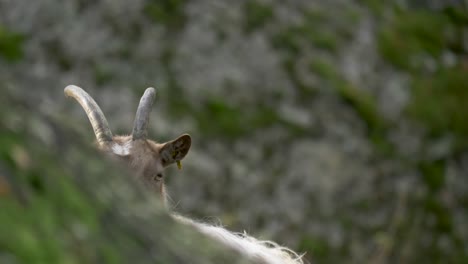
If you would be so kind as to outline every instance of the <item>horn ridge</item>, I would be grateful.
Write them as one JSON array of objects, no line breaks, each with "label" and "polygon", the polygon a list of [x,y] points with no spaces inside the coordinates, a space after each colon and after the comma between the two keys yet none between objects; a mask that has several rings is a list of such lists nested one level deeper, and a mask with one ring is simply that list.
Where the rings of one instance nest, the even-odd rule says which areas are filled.
[{"label": "horn ridge", "polygon": [[156,91],[153,87],[148,87],[145,91],[143,95],[140,100],[139,106],[138,106],[135,118],[134,125],[132,133],[132,140],[146,139],[147,135],[147,130],[149,122],[149,117],[154,100],[155,99]]},{"label": "horn ridge", "polygon": [[73,85],[68,85],[64,90],[65,95],[68,97],[73,97],[82,107],[85,111],[92,126],[96,137],[99,144],[102,145],[113,141],[113,136],[106,119],[102,111],[98,105],[92,97],[80,87]]}]

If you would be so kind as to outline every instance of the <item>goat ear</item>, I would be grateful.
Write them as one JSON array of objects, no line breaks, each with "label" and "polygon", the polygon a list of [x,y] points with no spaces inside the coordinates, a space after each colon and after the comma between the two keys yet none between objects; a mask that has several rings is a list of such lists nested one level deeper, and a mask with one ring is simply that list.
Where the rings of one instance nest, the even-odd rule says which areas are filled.
[{"label": "goat ear", "polygon": [[191,146],[191,138],[189,134],[184,134],[174,140],[168,142],[164,144],[160,150],[160,154],[163,166],[165,167],[170,165],[183,159],[187,154]]}]

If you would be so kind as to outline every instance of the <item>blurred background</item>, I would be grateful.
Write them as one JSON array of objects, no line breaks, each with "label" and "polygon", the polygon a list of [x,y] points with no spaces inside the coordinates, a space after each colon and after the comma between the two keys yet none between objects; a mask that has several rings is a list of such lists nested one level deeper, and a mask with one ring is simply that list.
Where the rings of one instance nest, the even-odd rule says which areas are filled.
[{"label": "blurred background", "polygon": [[77,131],[92,144],[94,135],[87,119],[78,103],[64,98],[63,89],[68,84],[80,85],[93,96],[104,111],[114,134],[130,134],[138,101],[145,88],[152,86],[158,89],[157,100],[151,116],[149,136],[162,142],[188,132],[193,136],[193,147],[183,162],[183,171],[169,168],[167,182],[173,210],[206,222],[221,223],[230,230],[248,233],[258,238],[273,240],[298,252],[306,252],[305,258],[315,263],[468,263],[468,2],[463,0],[407,0],[389,1],[367,0],[356,1],[266,0],[139,0],[65,1],[43,0],[0,0],[0,89],[21,90],[34,100],[39,111],[66,114]]}]

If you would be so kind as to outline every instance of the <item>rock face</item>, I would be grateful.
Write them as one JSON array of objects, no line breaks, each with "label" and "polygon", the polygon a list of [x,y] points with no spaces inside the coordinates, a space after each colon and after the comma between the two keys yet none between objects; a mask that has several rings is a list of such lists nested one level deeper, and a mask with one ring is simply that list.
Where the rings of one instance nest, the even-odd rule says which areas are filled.
[{"label": "rock face", "polygon": [[[31,111],[53,119],[52,123],[32,118],[26,128],[47,148],[56,148],[49,159],[59,156],[63,144],[69,146],[60,166],[72,176],[98,169],[102,159],[95,159],[86,170],[75,164],[88,164],[83,151],[72,146],[74,140],[92,142],[92,131],[80,108],[64,99],[62,91],[67,84],[77,84],[90,92],[100,104],[115,132],[129,134],[139,96],[147,86],[159,88],[150,130],[151,137],[164,141],[185,132],[193,135],[194,143],[181,172],[169,170],[168,187],[176,211],[208,221],[220,222],[236,232],[246,230],[254,236],[272,240],[306,254],[306,258],[321,263],[357,262],[396,263],[466,262],[468,243],[468,215],[466,203],[468,191],[468,126],[466,120],[468,93],[468,55],[467,6],[459,1],[401,1],[385,4],[378,1],[281,1],[259,0],[225,1],[192,0],[136,1],[17,1],[0,1],[0,90],[14,100],[29,102],[12,114],[2,113],[2,123],[13,136]],[[29,153],[25,144],[14,143],[1,158],[10,175],[16,175],[8,162],[26,166],[44,152]],[[37,176],[30,179],[33,188],[45,188]],[[75,136],[54,138],[64,127]],[[20,190],[20,199],[29,200]],[[12,254],[4,254],[6,259],[13,259]],[[73,162],[82,156],[83,163]],[[51,221],[49,227],[61,223]],[[120,252],[110,250],[109,256]]]}]

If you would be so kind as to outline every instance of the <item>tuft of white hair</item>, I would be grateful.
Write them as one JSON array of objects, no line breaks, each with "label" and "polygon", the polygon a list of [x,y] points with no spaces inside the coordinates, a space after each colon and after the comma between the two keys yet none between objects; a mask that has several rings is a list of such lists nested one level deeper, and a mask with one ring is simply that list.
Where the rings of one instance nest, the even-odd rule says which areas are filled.
[{"label": "tuft of white hair", "polygon": [[303,255],[299,255],[290,249],[279,245],[275,242],[258,240],[244,233],[237,233],[231,232],[219,226],[215,226],[203,223],[197,222],[179,215],[172,215],[176,220],[185,224],[192,226],[200,232],[212,238],[237,252],[251,260],[255,263],[264,264],[303,264],[302,259]]},{"label": "tuft of white hair", "polygon": [[125,156],[129,155],[132,147],[131,142],[132,141],[128,141],[123,143],[116,142],[112,144],[111,148],[113,153],[119,156]]}]

